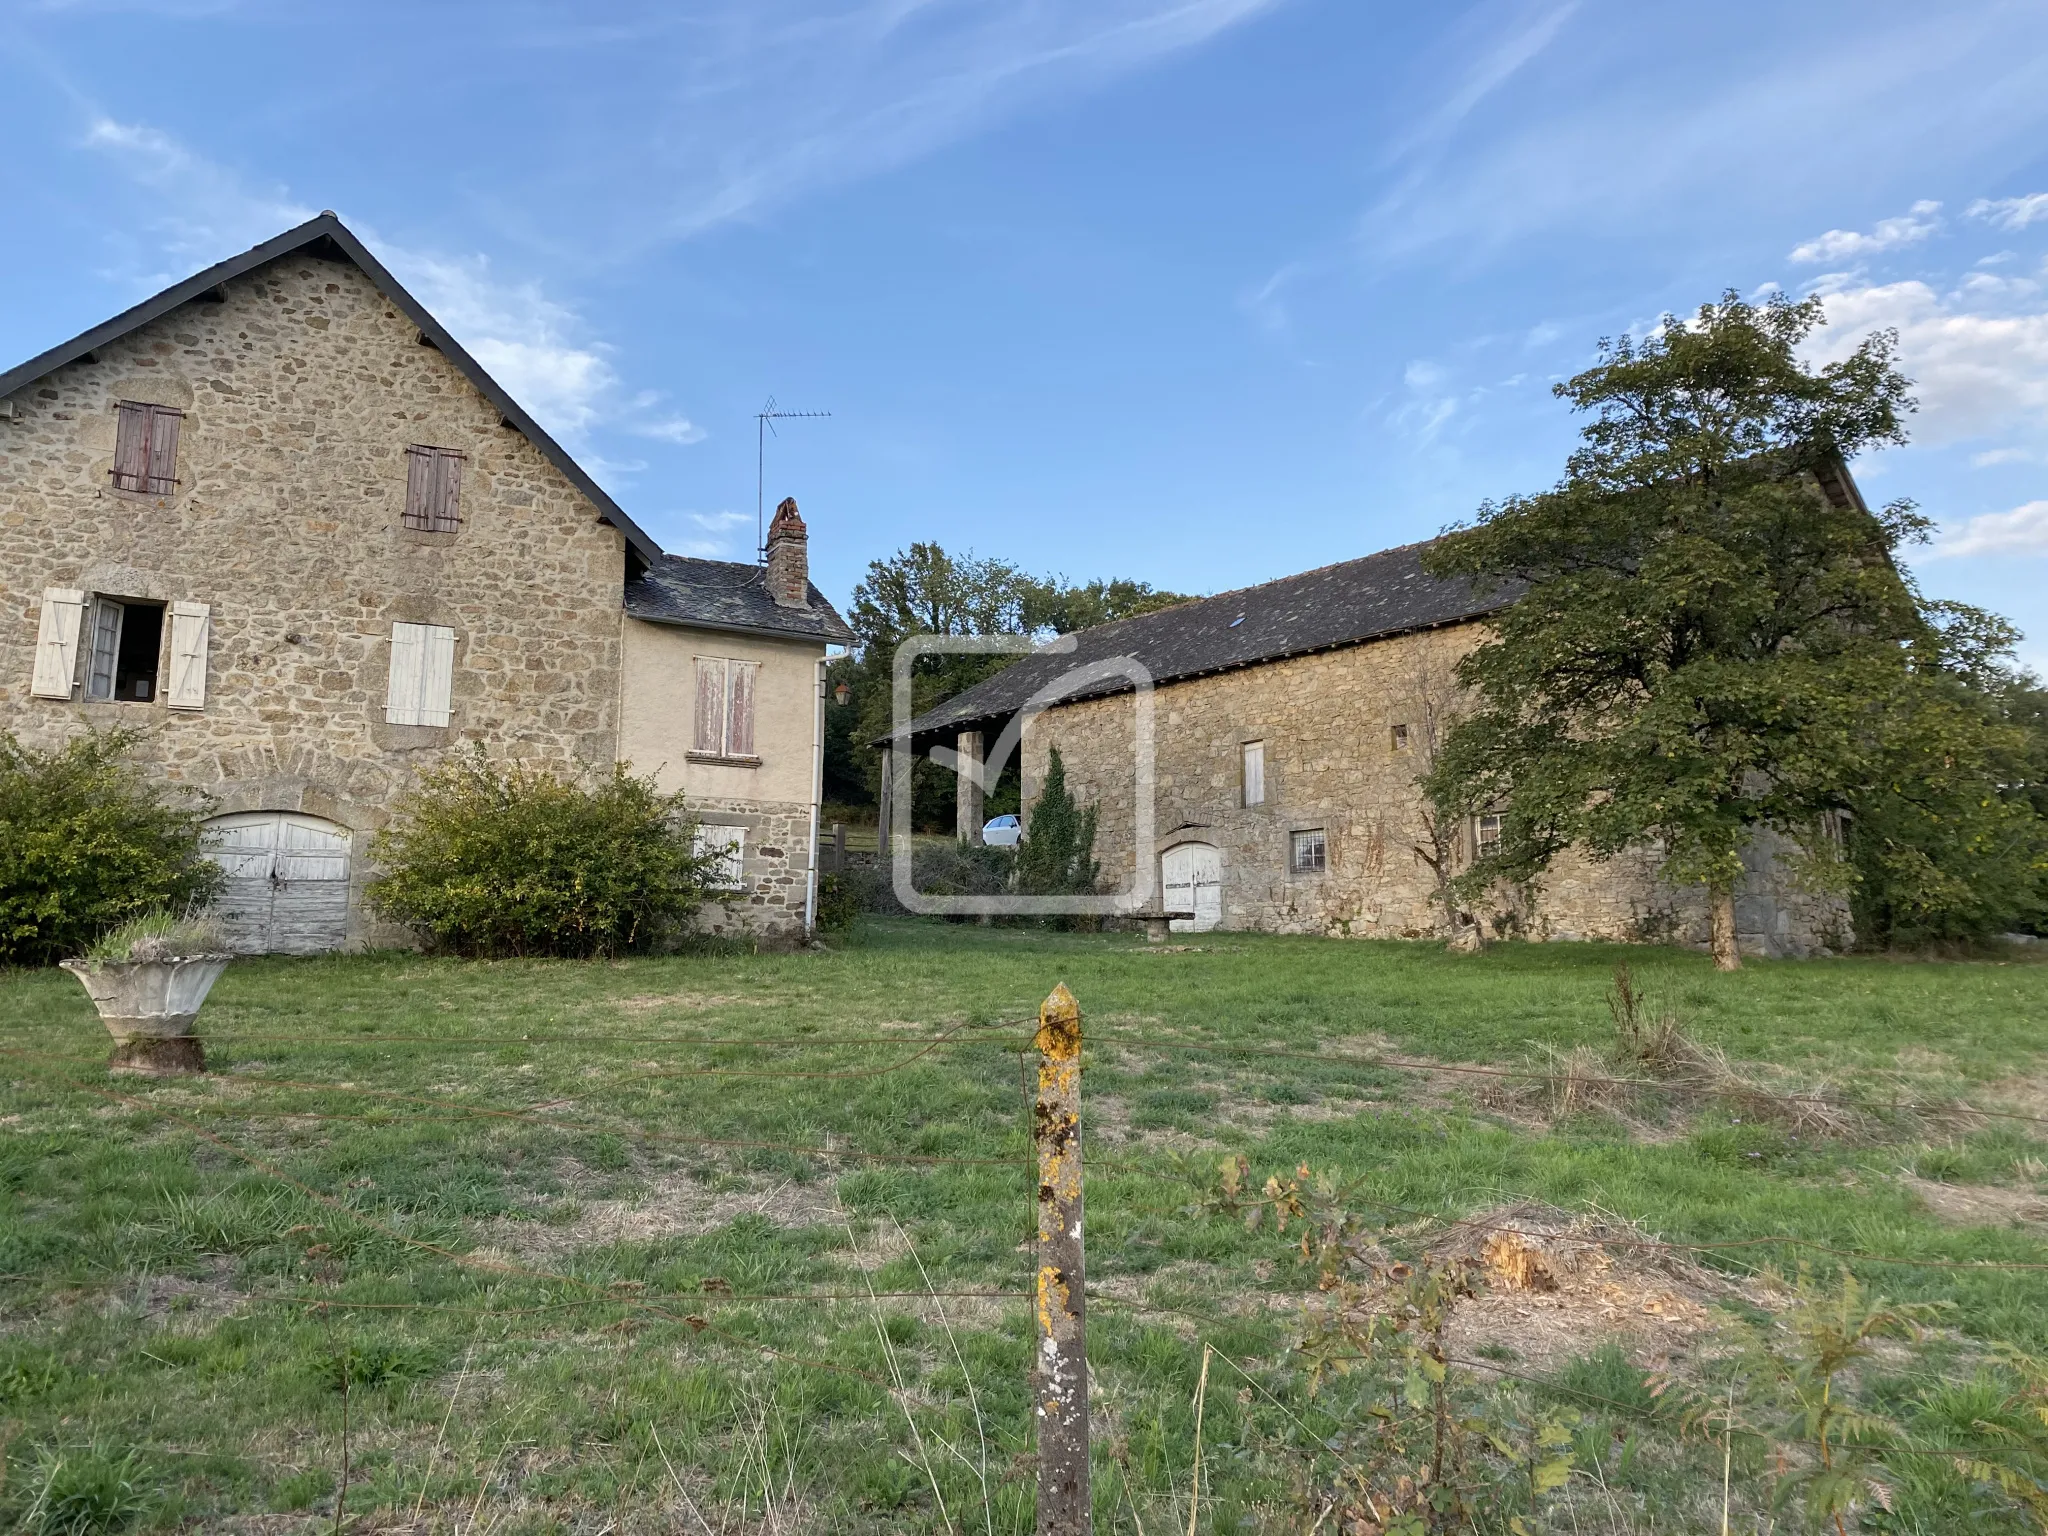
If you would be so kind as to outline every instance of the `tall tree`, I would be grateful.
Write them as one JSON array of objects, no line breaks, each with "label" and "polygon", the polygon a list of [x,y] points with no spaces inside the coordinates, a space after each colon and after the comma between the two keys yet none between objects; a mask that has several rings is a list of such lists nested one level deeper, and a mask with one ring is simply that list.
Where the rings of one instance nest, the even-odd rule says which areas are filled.
[{"label": "tall tree", "polygon": [[[1072,584],[1063,577],[1036,577],[1000,558],[950,554],[938,543],[918,542],[884,560],[873,560],[855,592],[848,619],[858,638],[857,653],[834,664],[828,686],[848,685],[848,705],[828,701],[826,757],[829,784],[844,794],[858,781],[869,799],[879,790],[879,756],[868,744],[891,729],[896,648],[913,635],[1040,635],[1063,633],[1185,601],[1182,595],[1157,591],[1144,582],[1121,579]],[[912,674],[913,712],[923,713],[1014,662],[1015,653],[921,657]],[[913,771],[914,822],[921,827],[951,826],[954,776],[926,760]],[[1017,810],[1018,772],[1014,758],[985,800],[990,815]]]},{"label": "tall tree", "polygon": [[1826,817],[1887,766],[1887,728],[1912,688],[1914,647],[1927,645],[1931,629],[1892,552],[1927,526],[1904,501],[1873,512],[1823,488],[1858,451],[1906,440],[1901,417],[1913,407],[1888,332],[1867,336],[1847,359],[1813,370],[1798,348],[1824,317],[1818,299],[1750,304],[1731,292],[1686,322],[1670,317],[1650,337],[1602,342],[1597,363],[1555,390],[1587,418],[1563,479],[1550,491],[1491,505],[1428,549],[1428,569],[1518,594],[1459,669],[1476,707],[1447,737],[1425,785],[1440,813],[1496,806],[1504,816],[1499,850],[1460,876],[1465,892],[1534,879],[1568,846],[1606,857],[1644,843],[1661,847],[1666,877],[1707,888],[1716,965],[1739,967],[1733,903],[1745,846],[1764,828],[1788,838],[1815,876],[1831,866]]}]

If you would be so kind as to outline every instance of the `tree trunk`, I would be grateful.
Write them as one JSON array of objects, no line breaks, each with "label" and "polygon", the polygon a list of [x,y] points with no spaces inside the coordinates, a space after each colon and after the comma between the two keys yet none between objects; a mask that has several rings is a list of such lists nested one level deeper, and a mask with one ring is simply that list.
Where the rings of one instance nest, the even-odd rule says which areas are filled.
[{"label": "tree trunk", "polygon": [[1737,937],[1734,892],[1732,885],[1711,887],[1711,948],[1716,969],[1724,972],[1740,970],[1742,966]]}]

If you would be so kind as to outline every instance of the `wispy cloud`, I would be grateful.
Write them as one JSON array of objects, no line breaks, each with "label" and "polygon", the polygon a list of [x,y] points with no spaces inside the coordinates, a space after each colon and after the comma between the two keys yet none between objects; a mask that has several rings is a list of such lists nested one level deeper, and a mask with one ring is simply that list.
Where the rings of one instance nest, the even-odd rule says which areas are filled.
[{"label": "wispy cloud", "polygon": [[1937,537],[1928,553],[1933,557],[1962,557],[1984,555],[2048,556],[2048,500],[2035,500],[2006,512],[1979,515]]},{"label": "wispy cloud", "polygon": [[2035,222],[2048,221],[2048,192],[2000,199],[1977,199],[1967,210],[1970,217],[1987,220],[2001,229],[2018,231]]},{"label": "wispy cloud", "polygon": [[[650,390],[627,398],[606,346],[587,337],[587,328],[574,308],[546,294],[538,281],[502,278],[485,255],[454,256],[408,248],[358,224],[357,233],[481,364],[553,434],[572,447],[581,447],[601,424],[679,446],[700,441],[706,434],[683,415],[655,412],[663,396]],[[158,254],[173,270],[139,279],[152,286],[238,252],[313,216],[286,192],[252,192],[237,173],[198,153],[155,127],[95,119],[84,143],[113,160],[133,181],[165,193],[158,205],[170,210],[154,227]],[[590,459],[591,470],[611,482],[647,467],[642,462]]]},{"label": "wispy cloud", "polygon": [[83,140],[85,147],[111,158],[131,180],[162,194],[152,201],[144,222],[155,232],[164,255],[192,266],[210,263],[312,217],[317,210],[305,207],[280,187],[269,191],[252,190],[239,174],[195,153],[155,127],[99,116],[90,123]]},{"label": "wispy cloud", "polygon": [[[607,62],[619,83],[617,113],[567,119],[545,150],[563,197],[584,194],[608,227],[628,242],[693,234],[757,216],[804,194],[902,166],[1061,92],[1093,87],[1197,46],[1286,0],[1035,0],[1022,4],[978,4],[952,0],[858,0],[823,9],[812,0],[715,0],[683,10],[649,12],[642,23],[588,28],[550,24],[518,38],[538,56],[573,46]],[[631,229],[618,229],[621,208],[635,209]]]},{"label": "wispy cloud", "polygon": [[1879,220],[1869,233],[1834,228],[1793,248],[1788,258],[1794,262],[1805,263],[1851,260],[1922,241],[1941,230],[1942,222],[1938,216],[1941,205],[1938,201],[1924,200],[1914,203],[1907,214]]},{"label": "wispy cloud", "polygon": [[655,439],[678,445],[690,445],[704,440],[707,432],[686,417],[674,416],[637,425],[630,429],[637,435]]},{"label": "wispy cloud", "polygon": [[702,558],[718,558],[741,552],[739,534],[740,529],[753,527],[754,516],[739,511],[721,510],[708,513],[692,512],[683,515],[683,520],[699,531],[695,536],[666,541],[675,552]]}]

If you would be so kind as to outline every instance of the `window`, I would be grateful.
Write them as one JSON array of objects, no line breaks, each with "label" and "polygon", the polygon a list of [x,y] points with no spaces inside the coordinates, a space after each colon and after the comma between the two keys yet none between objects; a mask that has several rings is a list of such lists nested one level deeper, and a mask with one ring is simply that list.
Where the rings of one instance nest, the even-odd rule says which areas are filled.
[{"label": "window", "polygon": [[1391,728],[1390,746],[1392,751],[1401,752],[1409,749],[1409,727],[1405,724],[1394,724]]},{"label": "window", "polygon": [[118,422],[112,481],[116,489],[155,495],[170,495],[177,487],[176,459],[183,412],[164,406],[123,401],[118,405]]},{"label": "window", "polygon": [[90,699],[148,703],[157,697],[165,605],[97,597],[92,609],[85,696]]},{"label": "window", "polygon": [[696,687],[692,757],[745,762],[756,762],[754,738],[754,700],[759,663],[701,656],[695,659]]},{"label": "window", "polygon": [[413,623],[393,623],[386,710],[386,723],[402,725],[448,726],[451,715],[452,669],[456,633],[451,628]]},{"label": "window", "polygon": [[1243,803],[1246,807],[1261,805],[1265,800],[1264,746],[1262,741],[1243,744]]},{"label": "window", "polygon": [[714,851],[720,855],[719,862],[706,872],[706,884],[714,889],[737,890],[743,887],[744,854],[746,829],[742,827],[699,825],[694,836],[695,851],[700,857]]},{"label": "window", "polygon": [[1291,840],[1291,871],[1297,874],[1320,873],[1327,868],[1327,849],[1325,832],[1319,829],[1293,832]]},{"label": "window", "polygon": [[451,449],[414,445],[407,448],[408,486],[402,525],[409,530],[453,533],[460,527],[460,487],[465,454]]},{"label": "window", "polygon": [[1502,833],[1502,817],[1498,814],[1485,814],[1474,817],[1474,848],[1476,857],[1485,858],[1499,851]]}]

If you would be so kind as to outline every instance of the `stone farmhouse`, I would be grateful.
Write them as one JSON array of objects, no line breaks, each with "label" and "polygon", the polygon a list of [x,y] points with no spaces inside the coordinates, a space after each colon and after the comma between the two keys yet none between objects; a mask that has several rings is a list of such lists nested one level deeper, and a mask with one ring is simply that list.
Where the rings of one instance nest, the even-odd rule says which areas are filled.
[{"label": "stone farmhouse", "polygon": [[[1437,885],[1500,834],[1498,815],[1433,828],[1416,781],[1458,709],[1455,663],[1484,636],[1487,617],[1513,597],[1430,577],[1414,544],[1079,632],[1027,657],[920,717],[885,751],[949,749],[976,766],[1004,732],[1018,727],[1026,817],[1056,746],[1072,793],[1099,813],[1097,848],[1105,885],[1134,894],[1143,860],[1151,863],[1155,909],[1193,913],[1172,927],[1413,938],[1446,931]],[[1561,858],[1528,901],[1510,900],[1482,918],[1496,936],[1707,943],[1706,893],[1660,882],[1652,849],[1604,860]],[[1749,954],[1805,954],[1845,943],[1849,925],[1842,903],[1798,890],[1766,847],[1757,846],[1737,902],[1738,941]],[[1152,679],[1153,773],[1149,846],[1138,846],[1137,711],[1118,659],[1138,662]],[[981,825],[975,774],[961,774],[961,835]],[[1859,495],[1845,471],[1821,489],[1833,498]],[[1093,668],[1092,681],[1063,680]]]},{"label": "stone farmhouse", "polygon": [[45,748],[94,729],[131,728],[148,771],[209,804],[208,845],[229,876],[218,909],[241,949],[303,952],[406,939],[376,923],[364,902],[369,839],[422,770],[480,745],[492,756],[588,777],[625,763],[688,795],[708,845],[725,850],[725,900],[704,911],[710,929],[779,939],[802,934],[814,913],[824,656],[852,633],[808,578],[806,528],[792,500],[778,508],[762,565],[666,555],[330,212],[187,280],[0,376],[0,729]]}]

